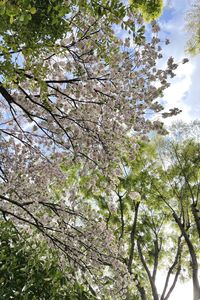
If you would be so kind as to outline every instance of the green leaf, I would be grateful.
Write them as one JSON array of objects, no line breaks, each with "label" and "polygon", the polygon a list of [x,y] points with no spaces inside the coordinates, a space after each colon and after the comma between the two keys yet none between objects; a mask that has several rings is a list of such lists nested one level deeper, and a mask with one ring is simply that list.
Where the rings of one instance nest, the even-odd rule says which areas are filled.
[{"label": "green leaf", "polygon": [[14,20],[14,16],[12,14],[10,17],[10,24],[13,24]]},{"label": "green leaf", "polygon": [[31,7],[30,12],[31,14],[35,14],[37,11],[38,10],[34,7]]}]

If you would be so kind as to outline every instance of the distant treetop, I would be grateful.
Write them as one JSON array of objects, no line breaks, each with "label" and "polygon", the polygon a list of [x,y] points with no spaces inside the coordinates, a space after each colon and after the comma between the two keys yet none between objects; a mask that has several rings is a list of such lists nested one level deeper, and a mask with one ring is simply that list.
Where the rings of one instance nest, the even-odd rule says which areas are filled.
[{"label": "distant treetop", "polygon": [[195,55],[200,54],[200,3],[198,0],[194,0],[189,11],[187,12],[186,17],[186,29],[190,35],[189,39],[187,43],[187,47],[186,49],[190,54]]}]

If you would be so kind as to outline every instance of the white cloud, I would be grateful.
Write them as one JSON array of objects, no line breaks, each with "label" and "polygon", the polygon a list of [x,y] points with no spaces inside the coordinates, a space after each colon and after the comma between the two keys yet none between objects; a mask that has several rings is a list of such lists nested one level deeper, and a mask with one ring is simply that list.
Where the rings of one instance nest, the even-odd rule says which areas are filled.
[{"label": "white cloud", "polygon": [[165,107],[165,108],[167,112],[170,108],[177,107],[182,110],[182,113],[177,116],[165,119],[165,124],[168,125],[172,123],[173,121],[178,120],[184,120],[185,122],[189,122],[193,119],[191,106],[188,104],[186,100],[191,89],[192,83],[192,76],[195,68],[193,64],[192,63],[188,63],[179,67],[177,71],[177,75],[170,87],[166,90],[164,96],[163,101],[164,99]]}]

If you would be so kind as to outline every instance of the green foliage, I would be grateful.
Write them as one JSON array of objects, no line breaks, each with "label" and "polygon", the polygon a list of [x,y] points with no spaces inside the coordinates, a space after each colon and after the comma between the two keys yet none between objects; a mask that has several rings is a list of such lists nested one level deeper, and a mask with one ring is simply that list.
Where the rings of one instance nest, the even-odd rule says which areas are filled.
[{"label": "green foliage", "polygon": [[51,41],[53,42],[65,32],[66,28],[64,23],[63,16],[70,11],[69,7],[65,3],[65,7],[62,0],[57,1],[53,0],[52,2],[47,1],[35,0],[32,1],[28,0],[18,0],[13,3],[13,1],[1,1],[1,35],[3,35],[5,43],[11,46],[10,48],[12,49],[24,44],[28,47],[33,47],[34,43]]},{"label": "green foliage", "polygon": [[31,238],[25,233],[19,235],[12,223],[8,221],[6,222],[1,219],[0,226],[0,298],[3,300],[13,299],[20,300],[36,300],[40,299],[53,300],[73,300],[82,299],[80,300],[92,299],[92,296],[85,291],[84,287],[77,283],[72,284],[68,278],[69,270],[66,270],[66,273],[60,269],[58,257],[55,251],[48,247],[46,243],[37,240],[37,236]]},{"label": "green foliage", "polygon": [[157,19],[162,13],[163,9],[163,0],[131,0],[129,1],[132,9],[134,10],[138,10],[143,16],[145,20],[149,22],[150,21]]}]

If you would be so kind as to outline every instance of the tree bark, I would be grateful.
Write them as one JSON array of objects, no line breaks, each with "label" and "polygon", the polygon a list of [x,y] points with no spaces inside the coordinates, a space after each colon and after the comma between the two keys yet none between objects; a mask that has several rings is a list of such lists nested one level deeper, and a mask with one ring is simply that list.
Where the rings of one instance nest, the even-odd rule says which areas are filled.
[{"label": "tree bark", "polygon": [[134,254],[135,238],[136,229],[138,214],[139,207],[139,203],[140,202],[136,203],[135,209],[135,213],[134,220],[132,226],[131,235],[130,233],[131,247],[129,257],[128,263],[128,267],[129,273],[131,273],[132,263]]},{"label": "tree bark", "polygon": [[151,275],[151,273],[147,265],[144,257],[142,251],[141,247],[140,242],[141,241],[137,240],[138,253],[141,261],[146,272],[148,276],[151,287],[153,298],[155,300],[159,300],[159,298],[155,283]]},{"label": "tree bark", "polygon": [[[192,204],[191,207],[192,212],[195,222],[197,229],[198,234],[199,236],[199,240],[200,238],[200,213],[197,208],[195,204]],[[199,212],[199,216],[198,214]]]}]

